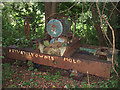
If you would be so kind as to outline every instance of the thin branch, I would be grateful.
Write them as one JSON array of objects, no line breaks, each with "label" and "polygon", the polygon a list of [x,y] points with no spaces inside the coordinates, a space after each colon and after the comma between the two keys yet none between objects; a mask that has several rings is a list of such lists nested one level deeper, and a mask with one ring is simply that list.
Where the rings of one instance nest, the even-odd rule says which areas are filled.
[{"label": "thin branch", "polygon": [[120,13],[120,10],[116,7],[117,5],[116,6],[112,3],[114,2],[111,2],[115,9]]},{"label": "thin branch", "polygon": [[[71,7],[65,10],[58,13],[58,14],[63,13],[70,10],[72,8],[78,3],[80,2],[75,2]],[[57,14],[57,13],[56,12],[56,14]]]},{"label": "thin branch", "polygon": [[70,10],[72,8],[78,3],[80,2],[75,2],[71,7],[63,11],[56,13],[54,13],[48,17],[39,24],[33,29],[31,30],[34,30],[41,24],[48,19],[54,15],[58,14],[63,13]]},{"label": "thin branch", "polygon": [[[120,13],[120,10],[116,7],[117,5],[116,6],[112,3],[114,2],[111,2],[115,9]],[[113,12],[113,10],[111,10],[105,7],[106,10],[109,11]]]},{"label": "thin branch", "polygon": [[90,83],[88,71],[87,72],[87,73],[88,85],[90,89]]},{"label": "thin branch", "polygon": [[54,15],[58,14],[63,13],[70,10],[72,8],[78,3],[76,1],[71,7],[63,11],[56,13],[51,14],[51,15],[44,20],[44,21]]},{"label": "thin branch", "polygon": [[[116,70],[115,69],[113,60],[114,58],[115,46],[115,36],[114,31],[110,24],[109,23],[106,19],[105,17],[101,16],[99,8],[97,4],[97,1],[96,3],[96,7],[97,5],[98,12],[100,16],[100,20],[102,25],[102,18],[104,18],[104,19],[112,31],[113,41],[113,46],[112,59],[112,65],[113,69],[118,77],[119,77],[119,76]],[[103,28],[103,25],[102,26]]]},{"label": "thin branch", "polygon": [[100,17],[101,26],[103,27],[101,27],[103,30],[105,35],[111,46],[112,46],[112,44],[110,40],[107,35],[103,26],[102,16],[100,12],[100,10],[96,1],[96,5],[97,7],[98,13]]},{"label": "thin branch", "polygon": [[90,10],[94,3],[91,3],[89,9],[87,10]]},{"label": "thin branch", "polygon": [[[103,10],[102,10],[102,16],[106,5],[106,1],[105,4],[104,3]],[[107,0],[106,0],[107,1]]]},{"label": "thin branch", "polygon": [[[109,20],[110,19],[112,15],[114,10],[115,10],[115,7],[114,7],[112,11],[111,12],[110,17],[109,15],[108,22]],[[118,3],[117,1],[117,4],[115,5],[116,7]]]},{"label": "thin branch", "polygon": [[113,11],[109,9],[105,7],[106,10],[109,11]]},{"label": "thin branch", "polygon": [[114,61],[113,63],[115,49],[115,36],[114,31],[110,24],[106,19],[105,17],[102,16],[102,18],[104,18],[104,19],[112,31],[113,41],[113,45],[112,58],[112,65],[113,69],[118,77],[119,77],[119,75],[115,69],[114,64],[113,65]]}]

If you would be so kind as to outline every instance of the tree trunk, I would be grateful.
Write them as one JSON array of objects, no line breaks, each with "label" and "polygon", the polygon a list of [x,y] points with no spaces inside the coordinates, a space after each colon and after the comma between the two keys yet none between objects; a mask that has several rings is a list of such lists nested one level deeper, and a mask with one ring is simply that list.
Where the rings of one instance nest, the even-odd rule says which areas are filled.
[{"label": "tree trunk", "polygon": [[54,18],[54,16],[53,13],[54,15],[57,11],[57,4],[59,3],[55,2],[52,2],[52,9],[51,7],[52,11],[51,9],[51,16],[52,14]]},{"label": "tree trunk", "polygon": [[[58,2],[45,2],[45,20],[46,18],[45,25],[45,34],[47,31],[46,29],[48,21],[53,18],[54,18],[54,14],[57,12],[57,8]],[[53,15],[52,17],[50,16]],[[51,18],[48,18],[49,17]],[[48,37],[49,37],[49,36],[48,35]]]},{"label": "tree trunk", "polygon": [[45,24],[45,32],[47,32],[46,29],[47,24],[49,20],[48,16],[49,17],[51,13],[51,7],[52,3],[50,2],[45,2],[45,21],[46,19]]},{"label": "tree trunk", "polygon": [[98,18],[99,19],[97,15],[97,11],[95,9],[93,5],[91,8],[92,16],[94,24],[95,29],[96,29],[99,42],[99,45],[102,46],[106,46],[106,41],[102,32],[102,30],[100,26],[99,22]]}]

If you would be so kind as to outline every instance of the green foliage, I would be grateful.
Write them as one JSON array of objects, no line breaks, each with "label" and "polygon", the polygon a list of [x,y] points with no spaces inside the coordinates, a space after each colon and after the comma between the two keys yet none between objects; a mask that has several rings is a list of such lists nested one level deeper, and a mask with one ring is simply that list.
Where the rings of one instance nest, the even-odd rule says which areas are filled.
[{"label": "green foliage", "polygon": [[105,82],[103,81],[97,83],[100,85],[100,88],[118,88],[118,83],[119,79],[115,79],[115,81],[112,76],[108,81]]},{"label": "green foliage", "polygon": [[34,69],[32,61],[28,61],[28,63],[27,63],[29,67],[29,71],[32,71]]},{"label": "green foliage", "polygon": [[[69,78],[68,77],[64,77],[64,79],[62,75],[61,77],[61,71],[58,70],[56,73],[40,72],[39,75],[37,75],[38,71],[37,69],[34,69],[34,72],[33,70],[28,72],[28,71],[25,72],[31,73],[31,79],[30,77],[28,81],[24,81],[27,79],[22,79],[23,75],[19,75],[21,74],[17,75],[22,77],[20,77],[12,78],[12,75],[14,75],[14,68],[12,72],[11,69],[11,68],[9,63],[6,63],[2,65],[4,70],[3,70],[2,74],[3,72],[3,83],[7,81],[14,82],[13,84],[8,86],[9,88],[24,87],[22,88],[27,87],[35,88],[33,87],[38,86],[38,82],[36,81],[39,79],[44,81],[42,82],[46,82],[59,83],[59,85],[62,87],[63,86],[67,88],[67,89],[72,88],[89,88],[87,77],[85,81],[85,78],[78,86],[78,83],[76,82],[77,81],[71,78],[72,82],[71,83],[67,82]],[[94,80],[96,81],[91,80],[91,79],[89,76],[90,82],[90,88],[119,88],[119,78],[115,75],[112,73],[111,77],[108,79],[102,81],[98,81]],[[17,80],[23,80],[21,81],[19,86],[17,86],[15,82],[19,81]],[[33,63],[32,62],[28,62],[28,65],[32,67]],[[54,84],[51,86],[56,87]],[[63,79],[65,80],[60,80]]]},{"label": "green foliage", "polygon": [[70,77],[75,75],[72,73],[71,72]]},{"label": "green foliage", "polygon": [[[90,42],[86,44],[92,44],[97,45],[99,44],[95,42],[98,42],[98,38],[96,34],[96,30],[95,30],[93,21],[92,20],[92,14],[90,8],[90,4],[87,2],[85,2],[83,3],[80,3],[76,5],[70,10],[66,12],[68,13],[64,13],[64,14],[73,18],[76,23],[76,27],[75,36],[79,36],[79,37],[83,36],[83,40],[82,38],[81,43],[86,43],[86,39],[85,41],[86,37],[87,37],[89,41]],[[69,8],[75,3],[71,2],[66,2],[68,3],[64,2],[66,3],[60,3],[59,6],[59,12]],[[73,29],[74,31],[74,24],[75,26],[74,22],[71,27],[71,29],[74,33]],[[83,18],[82,17],[82,4],[83,4]],[[83,31],[83,26],[84,24],[84,29]],[[83,20],[83,24],[82,24],[82,20]],[[86,36],[85,34],[86,32]]]},{"label": "green foliage", "polygon": [[22,88],[24,85],[27,86],[31,86],[31,82],[30,81],[26,82],[24,81],[21,85]]},{"label": "green foliage", "polygon": [[16,88],[17,86],[13,84],[14,85],[10,85],[9,88]]},{"label": "green foliage", "polygon": [[[113,74],[110,78],[110,79],[96,82],[90,82],[90,88],[99,88],[97,87],[102,88],[119,88],[118,81],[119,83],[119,78],[114,76]],[[81,82],[81,87],[84,88],[89,88],[89,86],[87,80],[83,82]]]},{"label": "green foliage", "polygon": [[32,61],[28,61],[28,63],[26,63],[30,66],[34,66],[33,65]]},{"label": "green foliage", "polygon": [[35,67],[29,67],[29,71],[32,71],[34,68]]},{"label": "green foliage", "polygon": [[36,72],[39,70],[35,69],[33,70]]},{"label": "green foliage", "polygon": [[[44,4],[43,2],[33,2],[35,3],[27,2],[8,2],[4,2],[4,7],[2,10],[2,28],[3,36],[2,40],[3,46],[14,45],[19,42],[16,41],[16,39],[19,39],[24,38],[24,20],[26,20],[22,17],[32,17],[30,20],[29,18],[31,34],[30,38],[32,39],[39,38],[46,35],[44,35],[45,31],[45,21],[44,23],[43,21],[45,17],[45,13]],[[90,9],[91,7],[91,3],[89,2],[84,2],[84,3],[79,3],[77,4],[69,10],[64,13],[62,13],[62,15],[66,15],[72,17],[76,23],[76,28],[75,35],[81,37],[79,36],[83,36],[83,38],[81,41],[81,43],[85,43],[94,45],[98,45],[98,37],[96,34],[96,30],[95,30],[93,21],[92,20],[92,14]],[[120,27],[118,23],[120,15],[116,16],[117,15],[113,13],[112,18],[109,19],[110,23],[113,27],[115,30]],[[58,13],[59,12],[63,11],[71,7],[75,2],[61,2],[63,3],[59,3],[59,7],[57,9]],[[110,3],[106,3],[106,7],[104,10],[104,16],[106,16],[108,18],[110,14],[112,9],[113,9],[113,5]],[[103,7],[105,3],[98,3],[98,6],[100,7],[100,11],[102,14]],[[106,24],[104,20],[103,21],[104,27],[107,33],[107,29],[108,27]],[[83,19],[82,16],[82,4],[83,4]],[[119,43],[119,39],[118,35],[116,38],[116,39]],[[73,32],[74,26],[74,25],[73,24],[71,28]],[[86,42],[86,37],[88,38],[89,42]],[[94,5],[96,12],[97,10],[97,9],[95,5]],[[100,25],[100,21],[98,17],[98,22]],[[119,46],[119,45],[118,43],[116,45],[118,48]],[[117,30],[115,33],[117,36]],[[82,19],[83,21],[83,25],[82,26]],[[83,26],[84,25],[84,29],[83,31]],[[43,22],[42,24],[39,23]],[[114,4],[116,4],[115,2]],[[86,36],[85,34],[86,32]],[[18,43],[17,45],[19,45]],[[25,47],[24,45],[23,47]],[[108,10],[109,9],[111,10]],[[116,14],[116,11],[115,12]],[[38,25],[40,26],[37,26]]]},{"label": "green foliage", "polygon": [[[27,2],[4,2],[4,7],[2,10],[2,39],[0,35],[0,41],[2,41],[2,45],[0,44],[1,47],[3,44],[3,46],[16,45],[21,48],[30,47],[32,39],[40,38],[45,37],[45,22],[42,21],[45,19],[45,14],[44,3],[42,2],[33,2],[35,3]],[[76,27],[75,36],[79,36],[79,37],[83,36],[83,38],[81,41],[81,43],[93,44],[94,45],[98,45],[98,36],[96,35],[96,31],[94,25],[95,24],[92,20],[92,14],[90,9],[91,5],[92,4],[88,2],[84,2],[83,13],[83,19],[82,16],[82,3],[80,3],[76,5],[65,13],[61,13],[68,16],[74,18],[74,19],[76,23]],[[116,32],[120,31],[118,29],[120,26],[119,21],[120,15],[116,15],[117,11],[115,10],[110,18],[109,17],[113,8],[114,8],[111,3],[106,3],[106,6],[104,10],[104,16],[108,19],[109,18],[110,25],[112,26],[115,31],[116,39],[116,45],[119,49],[120,44],[119,43],[119,34]],[[119,80],[116,76],[112,75],[110,79],[105,81],[95,82],[90,83],[90,87],[92,88],[96,87],[105,88],[111,88],[115,87],[118,88],[118,80]],[[43,75],[42,73],[38,75],[40,76],[38,77],[43,78],[47,81],[58,82],[56,83],[61,82],[57,79],[59,78],[63,79],[64,78],[60,75],[60,71],[55,74],[56,75],[49,73],[49,75],[45,74]],[[9,63],[7,63],[2,65],[4,69],[3,73],[2,71],[3,77],[3,82],[10,79],[14,72],[9,69],[11,68]],[[30,30],[31,35],[30,36],[30,40],[28,40],[24,34],[24,20],[26,20],[22,17],[31,17],[33,18],[29,19],[30,27],[31,32]],[[63,2],[61,3],[60,3],[58,9],[57,7],[58,12],[64,11],[65,10],[71,7],[74,3],[75,2]],[[32,84],[36,84],[37,86],[37,83],[32,83],[33,81],[33,79],[31,79],[27,82],[24,81],[22,85],[20,86],[22,87],[25,85],[33,87]],[[30,61],[28,62],[29,70],[30,71],[38,72],[38,70],[33,68],[33,63]],[[88,88],[89,87],[87,83],[87,81],[83,82],[81,82],[81,86],[84,88]],[[98,6],[100,7],[100,11],[102,14],[103,7],[105,3],[98,3]],[[108,33],[108,27],[104,20],[103,21],[103,22],[106,33]],[[74,23],[71,27],[72,31],[74,30],[74,25],[75,25]],[[71,87],[70,86],[70,84],[66,84],[67,88]],[[89,42],[87,43],[86,41],[86,37],[88,38]],[[117,71],[119,71],[119,67],[116,67]],[[114,74],[114,72],[115,71],[111,70],[111,73]],[[15,85],[11,85],[10,87],[16,87]],[[100,21],[98,17],[98,22],[100,25]],[[32,47],[35,49],[35,43]],[[76,84],[76,82],[74,80],[72,83]],[[34,73],[32,73],[32,76],[35,77]],[[97,10],[96,6],[94,6],[96,10]],[[54,62],[55,65],[58,62]],[[82,26],[82,19],[83,21],[83,25]],[[84,29],[83,31],[83,26],[84,25]],[[72,76],[73,76],[73,74],[69,75]],[[119,6],[116,7],[120,7],[120,4]],[[39,23],[43,22],[42,24]],[[40,24],[39,26],[36,25]],[[37,27],[36,28],[36,29],[33,28]],[[17,81],[17,80],[18,79],[14,80]],[[18,39],[20,40],[15,40]],[[86,32],[86,36],[85,35]]]},{"label": "green foliage", "polygon": [[[5,4],[4,2],[4,7],[2,11],[3,11],[2,14],[2,30],[3,36],[2,38],[3,46],[14,45],[17,43],[16,39],[20,39],[21,41],[21,38],[24,38],[24,20],[26,20],[22,17],[32,17],[32,19],[29,19],[30,27],[31,39],[40,38],[44,33],[44,27],[45,29],[44,23],[40,24],[36,29],[34,29],[38,24],[42,22],[44,17],[43,10],[42,11],[43,7],[43,3],[25,3],[27,2],[23,3],[22,2],[20,3],[16,2],[12,3],[6,2]],[[39,8],[38,5],[41,5]]]},{"label": "green foliage", "polygon": [[2,72],[3,82],[5,82],[7,80],[11,79],[14,72],[14,71],[9,70],[11,69],[11,68],[9,63],[4,63],[6,64],[2,64],[2,68],[4,69]]}]

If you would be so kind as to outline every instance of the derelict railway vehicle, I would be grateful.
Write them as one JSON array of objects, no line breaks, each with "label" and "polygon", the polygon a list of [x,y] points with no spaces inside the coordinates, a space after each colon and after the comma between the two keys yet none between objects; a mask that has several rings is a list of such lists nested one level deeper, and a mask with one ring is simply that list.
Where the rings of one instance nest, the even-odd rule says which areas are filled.
[{"label": "derelict railway vehicle", "polygon": [[[45,65],[59,68],[67,70],[71,70],[69,69],[75,70],[82,73],[87,73],[98,76],[108,78],[110,77],[111,65],[111,49],[106,47],[102,47],[86,45],[82,45],[79,41],[83,38],[81,37],[74,37],[75,28],[76,28],[76,24],[74,24],[74,29],[72,32],[71,30],[71,26],[73,22],[76,23],[70,18],[68,18],[72,20],[72,22],[69,21],[67,16],[59,15],[55,18],[50,20],[47,24],[47,35],[48,35],[52,38],[46,38],[42,40],[41,39],[33,40],[32,43],[36,43],[36,50],[24,48],[22,49],[15,46],[8,46],[8,47],[3,49],[6,54],[6,57],[12,59],[22,60],[26,60],[31,61],[37,64]],[[30,30],[29,22],[26,20],[26,21],[24,24],[24,29],[25,31],[26,27],[25,23],[27,22],[27,34],[29,38],[30,32],[29,34]],[[104,60],[100,57],[105,57],[103,58],[107,60]]]}]

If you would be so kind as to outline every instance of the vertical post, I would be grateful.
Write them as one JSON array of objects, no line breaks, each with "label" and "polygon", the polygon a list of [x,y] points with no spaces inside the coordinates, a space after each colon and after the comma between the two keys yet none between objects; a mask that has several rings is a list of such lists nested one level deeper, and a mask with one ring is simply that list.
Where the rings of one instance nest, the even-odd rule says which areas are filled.
[{"label": "vertical post", "polygon": [[[25,18],[24,25],[24,35],[27,36],[27,39],[30,40],[30,25],[28,19],[33,17],[22,17]],[[27,32],[26,30],[27,28]],[[26,26],[26,24],[27,24],[27,25]]]}]

